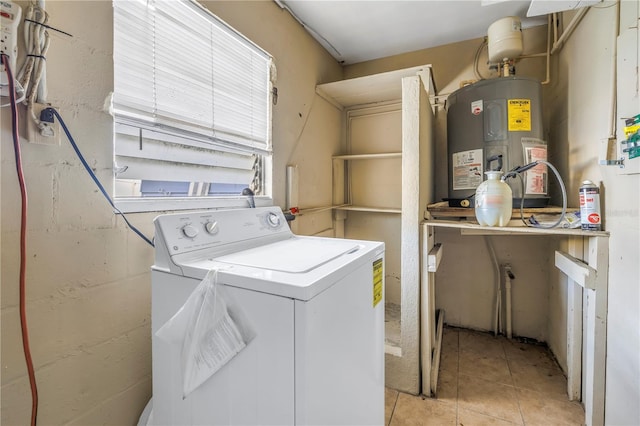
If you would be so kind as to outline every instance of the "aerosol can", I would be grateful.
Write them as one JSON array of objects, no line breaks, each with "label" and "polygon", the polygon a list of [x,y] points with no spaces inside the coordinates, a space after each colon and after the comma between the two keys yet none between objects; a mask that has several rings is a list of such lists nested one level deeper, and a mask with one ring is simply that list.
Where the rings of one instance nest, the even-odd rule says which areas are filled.
[{"label": "aerosol can", "polygon": [[600,201],[599,189],[591,180],[584,180],[579,190],[580,213],[581,223],[581,229],[591,231],[601,231],[601,224]]}]

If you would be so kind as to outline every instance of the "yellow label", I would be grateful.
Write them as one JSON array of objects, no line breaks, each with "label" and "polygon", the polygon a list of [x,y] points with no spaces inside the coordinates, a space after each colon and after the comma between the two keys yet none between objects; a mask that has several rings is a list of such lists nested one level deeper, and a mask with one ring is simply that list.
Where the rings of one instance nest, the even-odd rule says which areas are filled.
[{"label": "yellow label", "polygon": [[531,131],[531,99],[508,99],[508,131]]},{"label": "yellow label", "polygon": [[383,259],[378,259],[373,262],[373,308],[382,300],[383,292]]},{"label": "yellow label", "polygon": [[627,138],[635,133],[639,130],[640,130],[640,124],[634,124],[636,125],[628,126],[624,127],[625,138],[626,136]]}]

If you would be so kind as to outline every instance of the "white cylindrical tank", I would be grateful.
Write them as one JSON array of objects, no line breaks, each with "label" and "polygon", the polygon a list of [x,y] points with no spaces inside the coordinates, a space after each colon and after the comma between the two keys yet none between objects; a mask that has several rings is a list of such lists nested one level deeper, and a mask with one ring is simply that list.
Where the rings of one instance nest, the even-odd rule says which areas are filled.
[{"label": "white cylindrical tank", "polygon": [[490,25],[488,29],[488,57],[490,63],[499,63],[509,59],[513,59],[521,55],[523,48],[521,25],[520,18],[511,16],[499,20]]},{"label": "white cylindrical tank", "polygon": [[501,180],[502,171],[486,171],[487,180],[481,183],[477,188],[475,198],[475,215],[480,225],[485,226],[506,226],[511,218],[512,210],[512,192],[510,186]]}]

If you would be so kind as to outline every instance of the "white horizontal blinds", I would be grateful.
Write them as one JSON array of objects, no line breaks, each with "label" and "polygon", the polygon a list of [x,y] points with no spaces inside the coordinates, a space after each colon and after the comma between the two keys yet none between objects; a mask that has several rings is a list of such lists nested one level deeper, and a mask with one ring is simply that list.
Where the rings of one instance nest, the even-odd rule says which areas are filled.
[{"label": "white horizontal blinds", "polygon": [[224,45],[223,28],[214,27],[212,36],[214,55],[213,72],[214,82],[214,119],[217,131],[221,132],[221,137],[234,141],[238,138],[247,138],[255,145],[260,146],[264,140],[268,140],[268,127],[269,115],[259,113],[269,102],[269,73],[264,73],[265,65],[268,71],[269,65],[265,58],[255,54],[247,43],[238,43],[228,48]]},{"label": "white horizontal blinds", "polygon": [[217,188],[233,185],[251,186],[259,194],[262,184],[261,155],[270,155],[270,56],[194,2],[170,0],[114,0],[114,109],[116,117],[115,142],[116,179],[120,181],[205,182]]},{"label": "white horizontal blinds", "polygon": [[157,123],[194,132],[211,137],[215,137],[215,127],[213,109],[213,75],[212,70],[213,58],[210,21],[191,7],[189,3],[177,1],[156,1],[156,38],[154,47],[156,66],[155,83],[156,107],[155,114]]},{"label": "white horizontal blinds", "polygon": [[157,126],[179,129],[200,134],[204,136],[268,152],[270,148],[269,141],[270,105],[269,87],[270,57],[242,36],[191,1],[144,0],[134,1],[116,0],[114,4],[116,18],[114,52],[116,74],[114,104],[116,113]]},{"label": "white horizontal blinds", "polygon": [[184,138],[165,133],[117,123],[116,130],[118,141],[115,146],[115,152],[118,169],[115,176],[119,179],[189,182],[210,182],[230,184],[235,183],[243,183],[248,187],[254,175],[254,165],[257,154],[226,149],[199,140],[190,140],[188,145],[184,144]]},{"label": "white horizontal blinds", "polygon": [[155,109],[154,68],[154,53],[153,49],[154,41],[154,10],[146,5],[144,1],[115,1],[114,6],[114,108],[117,114],[152,123]]}]

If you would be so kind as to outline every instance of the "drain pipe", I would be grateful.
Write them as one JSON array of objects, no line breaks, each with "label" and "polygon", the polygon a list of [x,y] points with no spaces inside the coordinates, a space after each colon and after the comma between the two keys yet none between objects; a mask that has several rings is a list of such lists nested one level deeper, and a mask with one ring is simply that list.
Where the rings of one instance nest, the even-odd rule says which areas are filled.
[{"label": "drain pipe", "polygon": [[494,319],[494,335],[498,335],[500,331],[501,325],[501,303],[502,295],[500,273],[500,267],[498,263],[494,248],[492,244],[491,240],[489,236],[485,236],[484,239],[494,268],[496,287],[496,297]]},{"label": "drain pipe", "polygon": [[561,49],[572,33],[590,8],[591,7],[585,7],[580,9],[567,26],[563,31],[559,39],[555,40],[553,47],[551,51],[551,55],[555,54],[555,53]]},{"label": "drain pipe", "polygon": [[510,263],[503,266],[504,272],[505,283],[506,315],[506,335],[508,339],[512,339],[512,330],[511,293],[511,280],[516,279],[512,272]]},{"label": "drain pipe", "polygon": [[545,85],[550,83],[550,63],[551,49],[552,41],[551,43],[552,27],[556,24],[552,18],[552,14],[548,15],[547,41],[546,62],[546,79],[540,84]]}]

